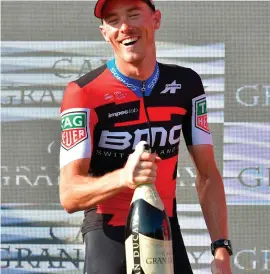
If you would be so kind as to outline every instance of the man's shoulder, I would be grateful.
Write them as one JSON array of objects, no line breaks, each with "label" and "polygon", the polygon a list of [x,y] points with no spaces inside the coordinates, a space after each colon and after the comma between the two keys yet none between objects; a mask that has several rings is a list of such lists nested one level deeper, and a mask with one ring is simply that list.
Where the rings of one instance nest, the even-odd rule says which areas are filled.
[{"label": "man's shoulder", "polygon": [[175,64],[171,64],[159,63],[159,66],[162,71],[171,75],[171,73],[181,73],[181,75],[185,75],[191,77],[198,77],[199,75],[192,69],[188,67],[180,66]]},{"label": "man's shoulder", "polygon": [[107,66],[106,64],[104,65],[99,67],[87,73],[76,80],[72,81],[74,82],[81,88],[87,85],[96,79],[106,70]]},{"label": "man's shoulder", "polygon": [[79,98],[86,96],[87,94],[91,89],[85,89],[86,86],[91,83],[95,80],[99,78],[106,69],[106,65],[103,65],[89,72],[75,80],[69,82],[65,90],[65,98],[71,98],[73,100],[72,98],[78,97],[81,97]]}]

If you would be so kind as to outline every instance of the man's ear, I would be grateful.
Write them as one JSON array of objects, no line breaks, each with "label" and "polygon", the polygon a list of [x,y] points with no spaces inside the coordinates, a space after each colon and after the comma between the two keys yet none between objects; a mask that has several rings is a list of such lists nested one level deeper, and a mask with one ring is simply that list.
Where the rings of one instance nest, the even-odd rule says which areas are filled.
[{"label": "man's ear", "polygon": [[158,10],[156,10],[154,14],[154,29],[157,30],[160,28],[161,20],[161,12]]},{"label": "man's ear", "polygon": [[107,36],[107,32],[105,26],[104,25],[100,25],[99,28],[105,40],[105,41],[109,42],[109,40]]}]

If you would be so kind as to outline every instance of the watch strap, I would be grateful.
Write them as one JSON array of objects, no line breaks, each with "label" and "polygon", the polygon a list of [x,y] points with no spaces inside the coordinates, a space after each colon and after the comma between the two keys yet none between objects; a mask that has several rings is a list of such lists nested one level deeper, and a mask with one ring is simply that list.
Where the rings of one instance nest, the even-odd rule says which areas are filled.
[{"label": "watch strap", "polygon": [[217,240],[212,243],[211,244],[211,251],[213,256],[215,254],[215,250],[220,247],[226,248],[226,249],[231,257],[232,254],[233,256],[232,248],[230,240],[226,239],[219,239]]}]

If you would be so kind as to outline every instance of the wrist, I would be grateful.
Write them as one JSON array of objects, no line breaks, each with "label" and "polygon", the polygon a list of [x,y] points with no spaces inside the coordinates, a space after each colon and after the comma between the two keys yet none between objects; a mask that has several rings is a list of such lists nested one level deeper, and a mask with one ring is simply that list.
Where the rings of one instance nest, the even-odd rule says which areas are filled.
[{"label": "wrist", "polygon": [[220,260],[227,260],[231,257],[230,256],[226,248],[224,247],[218,247],[217,249],[216,247],[214,254],[214,258]]}]

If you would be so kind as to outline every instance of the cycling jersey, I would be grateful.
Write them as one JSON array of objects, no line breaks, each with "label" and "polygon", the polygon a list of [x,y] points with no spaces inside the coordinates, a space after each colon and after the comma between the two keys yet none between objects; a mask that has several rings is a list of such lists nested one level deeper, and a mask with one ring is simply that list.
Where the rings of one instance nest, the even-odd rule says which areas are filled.
[{"label": "cycling jersey", "polygon": [[[114,58],[105,65],[94,70],[68,85],[64,95],[61,107],[61,116],[62,138],[60,156],[60,168],[77,159],[90,158],[89,175],[97,177],[123,167],[128,157],[134,150],[137,143],[142,140],[146,140],[162,160],[158,164],[156,186],[169,216],[177,215],[173,208],[176,193],[176,181],[179,143],[181,130],[182,131],[187,145],[212,144],[212,137],[207,122],[207,115],[206,98],[201,80],[198,74],[191,69],[173,65],[167,65],[157,62],[153,74],[145,81],[141,81],[125,76],[117,69]],[[84,234],[88,231],[102,227],[106,224],[114,226],[121,226],[125,225],[133,190],[128,189],[86,211],[82,230]]]}]

